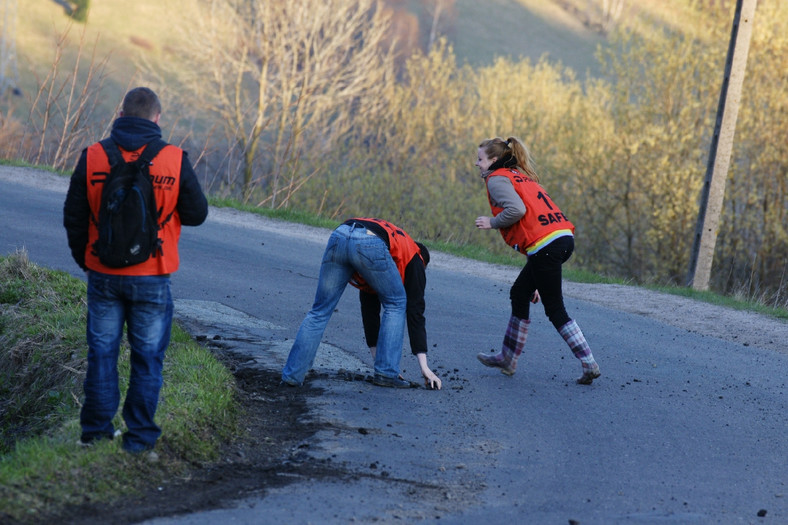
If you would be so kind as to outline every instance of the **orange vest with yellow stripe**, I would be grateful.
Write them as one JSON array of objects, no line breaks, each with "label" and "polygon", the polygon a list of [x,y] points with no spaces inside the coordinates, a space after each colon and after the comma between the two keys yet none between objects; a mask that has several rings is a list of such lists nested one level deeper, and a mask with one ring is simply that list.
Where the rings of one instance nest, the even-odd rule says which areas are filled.
[{"label": "orange vest with yellow stripe", "polygon": [[[359,218],[355,220],[371,222],[378,224],[388,233],[389,241],[389,250],[404,283],[405,271],[407,266],[416,255],[421,257],[419,247],[415,242],[404,230],[389,222],[380,219],[370,218]],[[350,280],[350,284],[366,292],[374,293],[374,291],[363,279],[358,273],[354,273]]]},{"label": "orange vest with yellow stripe", "polygon": [[[181,166],[183,150],[168,144],[153,160],[149,168],[159,215],[161,252],[153,255],[146,261],[136,265],[120,268],[111,268],[102,264],[92,248],[98,237],[97,219],[101,202],[102,189],[110,171],[109,159],[101,145],[97,143],[87,148],[87,196],[91,212],[85,258],[85,264],[89,269],[106,274],[139,276],[171,274],[179,268],[178,244],[181,228],[181,223],[176,207],[179,194]],[[143,148],[132,151],[121,150],[124,160],[130,162],[138,158]]]},{"label": "orange vest with yellow stripe", "polygon": [[[506,168],[501,168],[490,174],[487,179],[493,176],[505,176],[511,181],[515,190],[525,205],[526,213],[518,222],[505,228],[501,228],[500,232],[506,243],[521,253],[531,255],[558,237],[573,235],[575,227],[566,217],[550,198],[547,193],[538,183],[514,169]],[[494,205],[488,191],[488,199],[494,217],[505,209]]]}]

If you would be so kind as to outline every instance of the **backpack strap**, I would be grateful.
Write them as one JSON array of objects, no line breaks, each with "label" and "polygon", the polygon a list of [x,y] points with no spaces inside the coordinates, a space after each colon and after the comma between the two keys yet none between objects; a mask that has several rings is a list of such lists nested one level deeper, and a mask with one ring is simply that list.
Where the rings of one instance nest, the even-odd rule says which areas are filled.
[{"label": "backpack strap", "polygon": [[155,139],[147,144],[145,148],[141,153],[139,158],[146,164],[150,164],[163,148],[169,144],[161,139]]},{"label": "backpack strap", "polygon": [[109,138],[105,138],[99,142],[104,150],[108,158],[111,168],[121,164],[126,163],[121,153],[117,144],[113,139]]}]

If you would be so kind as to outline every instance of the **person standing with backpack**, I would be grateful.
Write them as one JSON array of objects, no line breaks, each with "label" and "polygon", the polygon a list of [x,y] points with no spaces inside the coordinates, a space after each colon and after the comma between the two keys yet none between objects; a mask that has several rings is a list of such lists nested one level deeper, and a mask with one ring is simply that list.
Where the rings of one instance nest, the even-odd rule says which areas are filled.
[{"label": "person standing with backpack", "polygon": [[[173,312],[170,277],[179,267],[178,243],[182,225],[197,226],[204,222],[208,213],[208,204],[186,152],[161,140],[160,118],[161,106],[158,96],[148,87],[136,87],[125,95],[119,116],[113,123],[110,137],[83,150],[71,178],[64,206],[63,221],[74,261],[87,273],[87,370],[84,382],[84,400],[80,414],[81,434],[79,443],[86,446],[99,439],[111,439],[121,434],[111,423],[120,404],[117,368],[120,344],[125,323],[130,347],[130,378],[122,413],[126,428],[122,441],[123,449],[131,453],[139,453],[153,449],[162,431],[154,420],[161,388],[164,353],[169,344]],[[150,233],[151,227],[157,232],[152,241],[134,230]],[[119,215],[110,227],[108,217],[113,209]],[[131,239],[124,247],[113,242],[120,237]],[[119,177],[127,177],[128,183],[116,184]],[[152,190],[140,173],[151,179]],[[117,187],[110,196],[104,188]]]},{"label": "person standing with backpack", "polygon": [[581,364],[582,374],[576,382],[583,385],[589,385],[602,374],[586,339],[575,320],[569,317],[564,305],[562,290],[562,264],[568,260],[574,251],[574,226],[561,211],[539,183],[530,155],[524,144],[514,136],[504,139],[498,137],[482,141],[478,148],[476,164],[485,183],[493,217],[480,216],[474,221],[478,229],[498,229],[506,243],[518,252],[527,256],[527,262],[512,286],[510,292],[511,314],[500,352],[492,354],[479,353],[476,358],[485,366],[498,368],[506,375],[512,376],[524,347],[530,323],[530,305],[541,299],[547,316]]}]

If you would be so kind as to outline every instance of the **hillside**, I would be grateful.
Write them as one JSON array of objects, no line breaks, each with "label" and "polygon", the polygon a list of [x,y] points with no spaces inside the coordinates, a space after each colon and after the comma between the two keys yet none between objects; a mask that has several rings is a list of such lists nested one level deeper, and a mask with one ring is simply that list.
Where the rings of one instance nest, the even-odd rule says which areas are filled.
[{"label": "hillside", "polygon": [[560,2],[528,0],[491,0],[484,2],[472,0],[460,0],[455,3],[456,20],[446,27],[446,36],[453,45],[459,61],[466,61],[475,66],[491,64],[498,55],[513,58],[529,58],[533,63],[544,57],[552,62],[560,62],[575,71],[581,76],[588,70],[593,74],[599,73],[594,56],[597,46],[604,43],[604,36],[583,24],[579,18],[560,6]]},{"label": "hillside", "polygon": [[[181,38],[200,38],[195,34],[181,35],[175,22],[201,16],[199,4],[190,0],[137,0],[131,10],[123,0],[105,0],[92,2],[88,23],[84,26],[72,22],[57,1],[18,1],[16,22],[10,24],[10,34],[16,36],[16,53],[20,86],[28,98],[34,96],[39,85],[52,68],[58,40],[68,34],[60,71],[70,70],[79,54],[80,39],[83,43],[79,69],[86,71],[91,62],[107,61],[106,82],[109,92],[120,92],[139,78],[136,65],[140,58],[178,60],[168,52]],[[586,72],[599,73],[594,56],[597,46],[606,42],[600,22],[600,0],[455,0],[439,24],[438,29],[454,47],[458,60],[476,66],[491,64],[497,56],[521,57],[536,61],[543,57],[570,67],[582,78]],[[680,17],[682,1],[637,0],[628,3],[617,20],[617,24],[632,26],[644,16],[654,24],[673,24]],[[431,23],[428,11],[420,1],[392,2],[396,9],[406,10],[416,22],[419,45],[425,46]]]}]

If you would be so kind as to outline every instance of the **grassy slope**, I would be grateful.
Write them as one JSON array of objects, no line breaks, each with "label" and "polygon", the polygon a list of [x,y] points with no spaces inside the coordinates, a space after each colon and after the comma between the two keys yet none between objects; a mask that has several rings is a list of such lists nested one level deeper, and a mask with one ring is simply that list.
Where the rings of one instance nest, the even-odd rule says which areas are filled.
[{"label": "grassy slope", "polygon": [[26,97],[34,97],[43,78],[50,73],[57,48],[56,42],[65,34],[68,43],[61,70],[70,72],[79,53],[80,40],[84,41],[79,70],[86,71],[94,53],[97,62],[107,58],[105,99],[96,102],[111,115],[127,88],[142,82],[137,65],[141,57],[157,58],[163,55],[180,37],[174,21],[194,15],[194,2],[187,0],[138,0],[132,3],[121,0],[102,0],[93,2],[87,25],[74,24],[54,1],[19,1],[16,26],[17,42],[17,59],[21,85]]},{"label": "grassy slope", "polygon": [[[74,25],[54,1],[19,1],[16,28],[18,61],[22,87],[29,93],[35,93],[37,81],[49,72],[55,50],[55,39],[71,27],[68,38],[72,44],[67,55],[70,64],[76,55],[77,46],[84,33],[87,60],[95,42],[98,59],[110,55],[108,70],[113,91],[122,94],[126,87],[138,80],[136,62],[139,56],[158,57],[164,55],[182,36],[178,26],[186,25],[191,17],[200,16],[194,0],[135,0],[132,9],[126,0],[102,0],[92,2],[88,23]],[[596,73],[594,55],[597,45],[605,43],[603,37],[583,24],[576,13],[586,9],[587,0],[456,0],[456,19],[447,33],[459,59],[474,65],[490,64],[496,56],[526,57],[534,61],[545,55],[551,60],[562,62],[582,75],[588,69]],[[635,13],[648,13],[661,22],[677,19],[678,6],[687,3],[681,0],[636,0],[625,18],[628,24]],[[199,36],[191,34],[186,39]]]},{"label": "grassy slope", "polygon": [[[74,24],[59,5],[50,0],[17,2],[16,45],[20,84],[27,100],[15,99],[20,108],[15,114],[25,116],[29,100],[35,96],[42,81],[51,71],[58,40],[66,32],[68,44],[60,70],[61,77],[72,70],[82,39],[83,43],[80,71],[86,72],[92,60],[99,62],[107,59],[105,87],[102,99],[95,101],[101,108],[99,115],[111,119],[122,96],[129,87],[145,82],[137,68],[141,60],[149,61],[178,60],[171,50],[182,39],[194,39],[200,36],[188,32],[189,20],[202,15],[199,11],[199,3],[192,0],[136,0],[133,5],[123,0],[93,1],[87,25]],[[446,32],[459,61],[476,66],[491,64],[497,56],[528,59],[535,62],[544,57],[553,62],[559,62],[572,69],[582,78],[587,74],[599,75],[599,67],[594,57],[597,47],[605,43],[604,37],[580,21],[590,4],[585,0],[456,0],[454,21]],[[659,25],[688,24],[686,0],[634,0],[620,23],[634,25],[636,15],[646,14]],[[427,30],[430,21],[422,20],[422,32]],[[165,102],[168,94],[161,92]]]},{"label": "grassy slope", "polygon": [[[121,453],[119,440],[102,442],[87,450],[75,445],[79,435],[79,405],[85,369],[86,348],[84,342],[86,284],[62,272],[53,272],[31,263],[23,252],[0,258],[0,431],[0,521],[39,523],[43,515],[57,512],[63,505],[107,501],[217,458],[220,444],[239,430],[236,426],[238,413],[234,394],[232,374],[206,349],[196,343],[176,326],[165,358],[164,381],[157,418],[164,431],[157,448],[160,460],[151,464],[146,457]],[[128,374],[128,346],[123,344],[119,369],[121,393],[126,391]],[[120,417],[115,417],[116,428],[124,428]]]},{"label": "grassy slope", "polygon": [[597,45],[604,42],[601,36],[585,27],[556,4],[537,0],[488,0],[484,2],[473,0],[458,0],[456,5],[457,19],[455,26],[449,35],[459,59],[474,65],[490,64],[496,56],[505,56],[513,58],[528,58],[534,63],[544,56],[551,62],[560,62],[576,71],[580,75],[584,75],[588,67],[591,75],[598,74],[594,57]]}]

